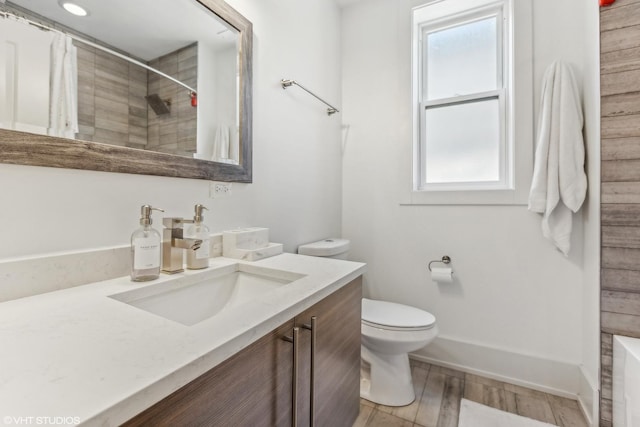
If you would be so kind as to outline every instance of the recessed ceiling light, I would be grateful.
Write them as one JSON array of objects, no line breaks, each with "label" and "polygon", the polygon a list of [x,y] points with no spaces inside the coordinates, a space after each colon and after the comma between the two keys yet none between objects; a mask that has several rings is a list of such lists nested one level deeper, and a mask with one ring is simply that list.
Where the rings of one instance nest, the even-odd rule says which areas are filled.
[{"label": "recessed ceiling light", "polygon": [[68,12],[74,15],[84,17],[82,16],[87,16],[88,14],[87,10],[80,6],[74,3],[70,2],[60,2],[61,6]]}]

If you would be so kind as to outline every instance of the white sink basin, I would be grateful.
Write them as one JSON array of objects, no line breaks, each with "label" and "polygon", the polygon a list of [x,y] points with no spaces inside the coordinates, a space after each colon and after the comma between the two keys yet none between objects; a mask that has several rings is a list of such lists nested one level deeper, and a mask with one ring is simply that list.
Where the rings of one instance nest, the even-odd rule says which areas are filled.
[{"label": "white sink basin", "polygon": [[223,312],[259,298],[270,292],[305,276],[301,274],[240,264],[209,270],[200,274],[185,277],[109,296],[114,299],[173,321],[190,326],[217,315]]}]

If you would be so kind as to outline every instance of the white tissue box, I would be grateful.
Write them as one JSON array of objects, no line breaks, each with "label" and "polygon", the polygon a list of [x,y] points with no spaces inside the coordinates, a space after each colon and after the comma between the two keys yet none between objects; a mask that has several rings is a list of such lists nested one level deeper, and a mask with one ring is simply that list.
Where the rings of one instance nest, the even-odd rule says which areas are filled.
[{"label": "white tissue box", "polygon": [[283,251],[283,245],[278,243],[268,243],[266,247],[255,249],[240,249],[236,248],[230,250],[224,249],[224,256],[230,258],[248,261],[255,261],[277,255],[281,254]]},{"label": "white tissue box", "polygon": [[258,227],[248,227],[225,231],[223,233],[223,256],[225,257],[249,261],[254,261],[283,253],[283,244],[269,243],[269,229]]},{"label": "white tissue box", "polygon": [[269,229],[260,227],[248,227],[225,231],[223,233],[223,246],[224,256],[227,256],[226,251],[229,249],[235,249],[252,250],[266,247],[269,243]]}]

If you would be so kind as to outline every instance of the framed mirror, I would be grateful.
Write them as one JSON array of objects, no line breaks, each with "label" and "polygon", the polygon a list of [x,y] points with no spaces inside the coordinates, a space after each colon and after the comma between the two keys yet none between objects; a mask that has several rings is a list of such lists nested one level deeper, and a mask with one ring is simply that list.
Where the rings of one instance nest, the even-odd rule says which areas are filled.
[{"label": "framed mirror", "polygon": [[7,0],[0,3],[0,162],[5,163],[238,182],[252,182],[252,24],[222,0],[110,0],[72,0],[86,11],[86,16],[70,15],[63,7],[68,1]]}]

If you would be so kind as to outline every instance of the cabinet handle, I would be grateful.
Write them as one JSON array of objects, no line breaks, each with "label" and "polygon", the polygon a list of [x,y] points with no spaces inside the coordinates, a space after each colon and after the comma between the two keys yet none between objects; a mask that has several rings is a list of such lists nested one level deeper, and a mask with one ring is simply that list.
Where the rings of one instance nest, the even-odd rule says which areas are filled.
[{"label": "cabinet handle", "polygon": [[317,317],[312,315],[311,319],[310,324],[304,324],[303,328],[310,330],[311,334],[311,347],[310,370],[310,427],[314,427],[315,421],[315,365],[317,326]]},{"label": "cabinet handle", "polygon": [[291,422],[292,427],[297,427],[297,392],[298,370],[298,357],[299,335],[299,327],[294,327],[291,337],[286,336],[282,339],[293,344],[293,348],[292,371],[292,424]]}]

